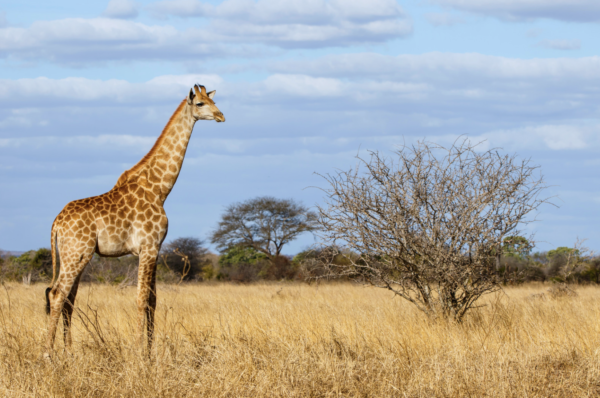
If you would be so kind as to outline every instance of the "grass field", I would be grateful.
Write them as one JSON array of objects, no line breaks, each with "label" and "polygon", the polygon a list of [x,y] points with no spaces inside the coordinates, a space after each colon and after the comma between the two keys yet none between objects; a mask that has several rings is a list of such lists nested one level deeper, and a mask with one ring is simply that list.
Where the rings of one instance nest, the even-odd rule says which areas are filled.
[{"label": "grass field", "polygon": [[380,289],[344,284],[317,285],[293,284],[158,286],[158,296],[156,344],[149,358],[139,353],[135,343],[135,287],[120,289],[111,286],[85,285],[80,288],[74,317],[73,348],[64,352],[60,329],[55,354],[51,362],[42,359],[46,319],[43,309],[43,285],[28,286],[9,284],[0,289],[0,395],[10,397],[30,396],[53,397],[365,397],[581,397],[600,395],[600,288],[585,287],[578,288],[579,297],[545,301],[526,299],[530,294],[544,291],[542,285],[511,288],[485,298],[481,304],[487,305],[473,311],[462,325],[428,320],[407,303]]}]

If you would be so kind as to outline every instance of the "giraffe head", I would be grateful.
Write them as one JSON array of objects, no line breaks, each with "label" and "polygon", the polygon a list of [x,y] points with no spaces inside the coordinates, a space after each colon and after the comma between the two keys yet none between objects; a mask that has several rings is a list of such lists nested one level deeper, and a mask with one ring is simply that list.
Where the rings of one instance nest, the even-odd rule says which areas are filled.
[{"label": "giraffe head", "polygon": [[225,118],[222,112],[217,108],[213,99],[216,91],[206,92],[206,88],[202,85],[196,84],[190,91],[187,101],[188,104],[191,108],[193,117],[197,120],[215,120],[218,122],[224,122]]}]

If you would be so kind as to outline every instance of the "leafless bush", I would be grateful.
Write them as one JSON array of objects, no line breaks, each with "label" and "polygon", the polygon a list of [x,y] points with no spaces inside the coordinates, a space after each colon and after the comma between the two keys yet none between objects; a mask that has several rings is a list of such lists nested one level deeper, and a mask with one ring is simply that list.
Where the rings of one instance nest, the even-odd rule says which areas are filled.
[{"label": "leafless bush", "polygon": [[497,290],[501,284],[496,272],[502,251],[502,238],[519,234],[518,226],[532,222],[526,217],[549,199],[540,198],[540,193],[546,186],[542,176],[537,173],[538,167],[530,165],[529,160],[519,160],[513,155],[501,155],[497,149],[479,152],[466,139],[456,142],[449,148],[426,142],[404,147],[396,152],[399,160],[395,163],[372,151],[370,161],[359,158],[360,164],[366,168],[366,173],[360,173],[360,168],[324,176],[329,184],[326,192],[326,205],[318,207],[323,239],[330,244],[340,242],[356,256],[347,256],[348,265],[328,264],[328,274],[350,276],[392,291],[415,305],[430,316],[444,315],[459,320],[481,295]]}]

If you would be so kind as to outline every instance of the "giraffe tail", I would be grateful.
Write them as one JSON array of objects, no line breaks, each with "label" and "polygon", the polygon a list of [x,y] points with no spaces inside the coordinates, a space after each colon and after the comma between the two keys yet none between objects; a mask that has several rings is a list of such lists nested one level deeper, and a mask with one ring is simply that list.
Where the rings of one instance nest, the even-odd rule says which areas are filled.
[{"label": "giraffe tail", "polygon": [[48,315],[50,312],[50,305],[49,294],[52,289],[54,285],[56,272],[57,254],[56,250],[57,238],[57,232],[53,224],[51,235],[51,248],[52,264],[53,274],[52,279],[51,286],[46,289],[45,294],[46,302],[46,306],[45,310]]}]

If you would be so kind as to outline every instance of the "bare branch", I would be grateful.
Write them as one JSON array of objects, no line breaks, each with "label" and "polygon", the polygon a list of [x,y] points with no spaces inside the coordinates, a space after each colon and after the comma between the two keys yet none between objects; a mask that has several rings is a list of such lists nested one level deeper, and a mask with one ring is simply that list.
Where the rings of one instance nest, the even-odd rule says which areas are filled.
[{"label": "bare branch", "polygon": [[322,239],[329,244],[342,241],[347,253],[353,253],[346,265],[341,266],[323,261],[331,275],[351,276],[390,290],[413,303],[432,316],[440,313],[460,319],[481,295],[499,289],[499,281],[496,275],[496,262],[502,252],[503,237],[518,235],[521,227],[533,221],[530,216],[541,205],[550,201],[540,196],[546,185],[538,167],[530,164],[530,160],[519,160],[513,155],[502,154],[496,149],[480,152],[464,138],[447,148],[429,142],[420,142],[412,146],[405,146],[396,152],[397,158],[395,162],[385,158],[377,152],[370,152],[370,160],[359,159],[359,168],[322,176],[329,184],[325,191],[326,204],[318,208]]}]

